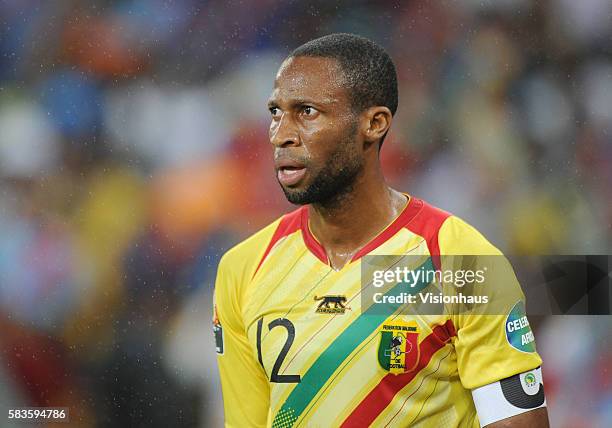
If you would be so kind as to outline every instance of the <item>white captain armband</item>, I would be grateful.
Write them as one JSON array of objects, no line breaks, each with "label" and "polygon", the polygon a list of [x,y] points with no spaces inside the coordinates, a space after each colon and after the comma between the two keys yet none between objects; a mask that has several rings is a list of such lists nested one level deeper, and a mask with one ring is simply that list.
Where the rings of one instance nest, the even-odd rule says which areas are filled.
[{"label": "white captain armband", "polygon": [[541,368],[538,368],[506,378],[472,390],[472,395],[478,415],[481,427],[534,409],[546,406]]}]

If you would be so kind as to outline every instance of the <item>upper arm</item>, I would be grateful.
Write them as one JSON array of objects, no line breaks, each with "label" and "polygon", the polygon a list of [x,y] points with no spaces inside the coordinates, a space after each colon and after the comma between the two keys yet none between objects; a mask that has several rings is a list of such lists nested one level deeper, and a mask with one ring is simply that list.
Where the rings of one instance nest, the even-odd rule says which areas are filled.
[{"label": "upper arm", "polygon": [[215,335],[218,343],[217,358],[220,375],[224,404],[225,422],[227,427],[266,427],[269,407],[269,385],[246,334],[239,305],[239,288],[230,261],[225,257],[220,261],[215,288],[214,305],[215,315],[213,321],[215,325]]},{"label": "upper arm", "polygon": [[[469,264],[469,270],[485,272],[483,282],[472,287],[469,292],[488,296],[488,304],[469,308],[469,312],[454,314],[453,321],[457,330],[457,336],[454,342],[460,379],[464,387],[471,390],[481,422],[491,427],[513,427],[524,426],[543,427],[548,426],[542,380],[540,367],[542,360],[536,351],[534,338],[526,315],[524,295],[510,263],[501,252],[486,240],[479,232],[456,217],[450,217],[442,226],[439,237],[441,254],[453,256],[449,262],[464,267],[463,263]],[[525,378],[529,373],[528,380],[525,384]]]},{"label": "upper arm", "polygon": [[456,217],[449,217],[440,229],[439,241],[444,263],[452,264],[454,268],[467,266],[469,270],[483,272],[483,281],[470,287],[464,287],[463,292],[469,292],[488,297],[488,303],[475,305],[468,311],[452,315],[457,331],[457,337],[454,342],[460,379],[465,388],[472,389],[533,369],[541,365],[542,361],[536,351],[532,332],[526,317],[524,295],[510,264],[500,251],[491,244],[475,229]]},{"label": "upper arm", "polygon": [[485,426],[488,428],[550,428],[546,406],[529,411],[495,422]]}]

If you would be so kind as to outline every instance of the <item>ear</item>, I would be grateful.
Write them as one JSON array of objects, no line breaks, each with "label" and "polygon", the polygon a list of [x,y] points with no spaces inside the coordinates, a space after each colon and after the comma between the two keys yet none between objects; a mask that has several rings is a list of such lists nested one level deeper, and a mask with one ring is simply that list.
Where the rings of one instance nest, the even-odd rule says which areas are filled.
[{"label": "ear", "polygon": [[362,121],[361,121],[364,140],[367,144],[378,143],[388,131],[391,125],[392,119],[391,111],[387,107],[381,106],[376,106],[366,109],[362,114]]}]

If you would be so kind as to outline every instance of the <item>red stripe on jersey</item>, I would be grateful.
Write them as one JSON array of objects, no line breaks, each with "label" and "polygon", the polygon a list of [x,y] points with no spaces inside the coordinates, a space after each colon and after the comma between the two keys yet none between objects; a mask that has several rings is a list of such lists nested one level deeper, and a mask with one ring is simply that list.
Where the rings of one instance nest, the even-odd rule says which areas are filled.
[{"label": "red stripe on jersey", "polygon": [[283,216],[280,221],[257,267],[253,274],[253,278],[261,266],[271,250],[280,239],[287,236],[300,229],[301,223],[301,213],[304,209],[304,207],[301,208]]},{"label": "red stripe on jersey", "polygon": [[426,242],[435,267],[441,269],[440,256],[440,251],[438,238],[440,228],[444,222],[451,214],[433,206],[419,199],[415,200],[415,207],[416,213],[408,223],[405,223],[405,227],[412,232],[424,238]]},{"label": "red stripe on jersey", "polygon": [[369,426],[378,416],[392,401],[398,392],[414,379],[418,373],[428,365],[433,355],[438,351],[443,348],[450,339],[456,335],[456,330],[451,320],[447,320],[445,324],[435,326],[431,334],[421,341],[419,345],[420,354],[420,358],[416,368],[412,371],[404,374],[396,375],[389,373],[367,395],[344,421],[341,426],[344,428]]}]

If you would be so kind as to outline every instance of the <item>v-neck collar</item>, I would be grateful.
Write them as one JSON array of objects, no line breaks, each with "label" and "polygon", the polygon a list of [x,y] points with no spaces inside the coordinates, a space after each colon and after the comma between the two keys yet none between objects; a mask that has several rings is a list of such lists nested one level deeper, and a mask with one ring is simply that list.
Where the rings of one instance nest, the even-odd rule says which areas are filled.
[{"label": "v-neck collar", "polygon": [[[410,199],[401,213],[382,231],[358,251],[345,266],[359,259],[379,247],[393,236],[416,216],[423,206],[423,200],[404,194]],[[304,242],[309,251],[318,259],[323,263],[331,267],[326,251],[319,241],[313,235],[308,225],[309,215],[308,205],[301,208],[300,221],[300,226]]]}]

